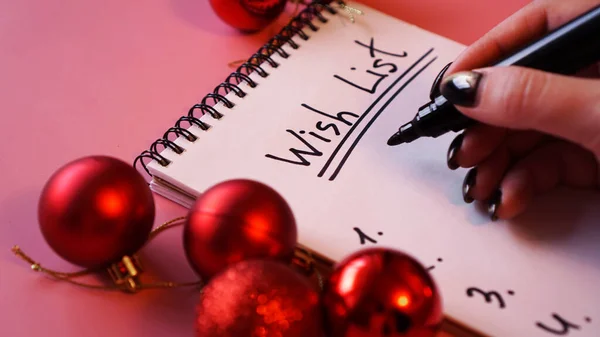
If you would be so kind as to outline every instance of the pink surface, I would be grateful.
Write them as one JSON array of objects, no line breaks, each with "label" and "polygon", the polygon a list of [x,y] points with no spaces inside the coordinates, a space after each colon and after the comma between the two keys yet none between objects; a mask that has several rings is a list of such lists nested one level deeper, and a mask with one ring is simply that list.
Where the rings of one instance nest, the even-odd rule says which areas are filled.
[{"label": "pink surface", "polygon": [[[49,176],[60,166],[78,157],[94,154],[110,155],[130,162],[194,103],[210,91],[231,72],[227,62],[247,57],[258,49],[277,28],[268,29],[257,35],[241,35],[225,25],[213,14],[207,0],[90,1],[68,0],[1,0],[0,5],[0,93],[2,105],[0,164],[3,184],[0,190],[0,336],[193,336],[194,304],[199,294],[188,289],[149,292],[133,295],[84,289],[62,282],[56,282],[34,272],[9,251],[15,243],[47,267],[63,271],[73,271],[78,269],[58,258],[44,242],[37,225],[36,213],[39,193]],[[424,0],[416,1],[362,0],[375,8],[465,44],[470,43],[525,4],[526,0],[480,1],[460,0]],[[153,241],[144,251],[143,257],[151,275],[174,280],[192,280],[194,276],[184,259],[179,229],[175,229]],[[157,196],[157,224],[186,213],[184,209]]]}]

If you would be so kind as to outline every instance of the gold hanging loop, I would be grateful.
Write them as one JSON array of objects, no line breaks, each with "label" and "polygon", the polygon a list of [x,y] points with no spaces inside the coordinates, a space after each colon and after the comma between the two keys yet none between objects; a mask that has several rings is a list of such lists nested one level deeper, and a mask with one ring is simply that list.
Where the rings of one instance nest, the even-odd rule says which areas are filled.
[{"label": "gold hanging loop", "polygon": [[[30,264],[32,270],[46,274],[57,280],[66,282],[86,288],[113,291],[122,291],[131,293],[135,293],[142,290],[187,287],[202,287],[203,281],[186,282],[182,283],[174,282],[165,282],[143,283],[140,278],[143,272],[143,268],[140,260],[136,255],[130,256],[123,256],[120,261],[114,263],[104,270],[87,269],[75,272],[68,273],[55,271],[44,267],[21,250],[20,246],[14,245],[11,250],[15,255]],[[108,273],[112,281],[112,285],[96,285],[77,281],[73,279],[80,277],[98,273],[103,271]],[[168,229],[185,224],[185,217],[179,217],[164,223],[150,232],[147,244],[159,234]]]}]

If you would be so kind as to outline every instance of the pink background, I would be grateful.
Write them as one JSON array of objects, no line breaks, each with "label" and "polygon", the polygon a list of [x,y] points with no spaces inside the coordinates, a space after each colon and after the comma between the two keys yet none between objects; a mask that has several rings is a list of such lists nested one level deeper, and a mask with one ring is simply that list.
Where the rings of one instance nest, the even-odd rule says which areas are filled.
[{"label": "pink background", "polygon": [[[130,162],[193,105],[232,71],[226,62],[246,58],[258,49],[280,26],[274,26],[256,35],[242,35],[220,21],[212,11],[207,0],[86,1],[74,0],[0,0],[0,100],[2,104],[0,127],[0,167],[3,185],[0,189],[0,336],[88,336],[192,336],[196,293],[188,289],[149,292],[131,295],[90,290],[51,280],[30,270],[27,264],[13,256],[9,249],[16,243],[46,267],[62,271],[73,271],[77,268],[58,258],[45,243],[38,229],[36,215],[39,192],[50,175],[60,166],[78,157],[96,154],[110,155]],[[418,1],[362,0],[375,8],[465,44],[471,43],[495,25],[528,2],[524,0],[478,1],[464,0],[422,0]],[[151,275],[173,280],[193,280],[194,276],[184,260],[179,228],[158,237],[144,250],[143,257]],[[157,224],[186,213],[184,209],[157,196]]]}]

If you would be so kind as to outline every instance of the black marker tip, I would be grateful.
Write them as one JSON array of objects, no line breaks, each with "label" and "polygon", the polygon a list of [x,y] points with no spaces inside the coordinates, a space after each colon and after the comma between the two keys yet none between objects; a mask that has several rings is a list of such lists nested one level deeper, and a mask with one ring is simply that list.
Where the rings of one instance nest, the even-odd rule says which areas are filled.
[{"label": "black marker tip", "polygon": [[400,132],[397,132],[388,139],[387,144],[389,146],[395,146],[403,143],[402,137]]},{"label": "black marker tip", "polygon": [[399,145],[405,143],[409,143],[421,137],[419,135],[415,130],[411,122],[409,122],[401,127],[398,132],[397,132],[388,139],[387,145],[392,146]]}]

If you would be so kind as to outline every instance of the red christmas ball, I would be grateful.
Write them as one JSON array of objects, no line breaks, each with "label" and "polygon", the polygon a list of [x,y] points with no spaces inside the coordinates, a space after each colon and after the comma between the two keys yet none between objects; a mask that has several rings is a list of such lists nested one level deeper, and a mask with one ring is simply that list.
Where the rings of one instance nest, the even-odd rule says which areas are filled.
[{"label": "red christmas ball", "polygon": [[104,156],[88,156],[68,163],[55,172],[43,188],[38,207],[38,218],[41,231],[46,241],[57,254],[66,260],[80,266],[93,269],[107,266],[127,255],[133,254],[144,245],[153,226],[155,211],[153,196],[144,179],[133,167],[117,159]]},{"label": "red christmas ball", "polygon": [[278,18],[285,8],[288,0],[210,0],[210,4],[217,15],[225,22],[231,26],[243,31],[252,32],[261,30]]},{"label": "red christmas ball", "polygon": [[291,209],[281,195],[267,185],[251,180],[237,179],[223,182],[208,189],[199,197],[189,212],[183,232],[183,244],[188,261],[201,278],[207,280],[231,264],[248,259],[256,258],[277,260],[286,263],[291,262],[297,241],[297,232],[296,223]]},{"label": "red christmas ball", "polygon": [[322,294],[325,317],[326,331],[329,337],[401,337],[434,337],[438,331],[443,318],[441,299],[433,279],[425,268],[413,258],[399,251],[381,248],[364,249],[349,256],[338,265],[328,279]]},{"label": "red christmas ball", "polygon": [[196,329],[196,337],[239,337],[243,336],[254,337],[323,337],[322,314],[317,291],[306,278],[286,265],[274,261],[264,260],[248,260],[230,266],[210,281],[203,289],[197,310]]}]

